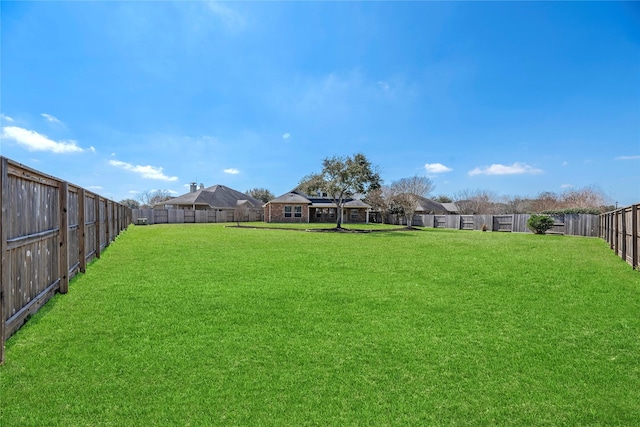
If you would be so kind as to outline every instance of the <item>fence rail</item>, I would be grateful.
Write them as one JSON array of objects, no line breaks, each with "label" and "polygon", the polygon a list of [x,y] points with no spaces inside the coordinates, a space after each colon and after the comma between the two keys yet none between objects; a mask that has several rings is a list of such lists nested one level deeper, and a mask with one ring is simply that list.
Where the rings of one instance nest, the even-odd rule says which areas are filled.
[{"label": "fence rail", "polygon": [[[146,224],[170,224],[193,223],[211,223],[232,222],[236,221],[236,215],[238,214],[235,209],[197,210],[169,209],[132,209],[132,222],[137,225],[139,218],[144,218]],[[263,221],[262,210],[253,210],[243,215],[242,221]]]},{"label": "fence rail", "polygon": [[64,293],[68,291],[69,280],[79,272],[85,272],[87,263],[95,258],[99,258],[102,251],[131,221],[131,209],[79,187],[27,167],[4,157],[0,157],[0,183],[1,193],[0,220],[1,224],[0,249],[2,256],[0,266],[0,363],[4,363],[4,344],[9,337],[22,326],[28,317],[37,311],[57,292]]},{"label": "fence rail", "polygon": [[608,243],[615,254],[623,259],[635,269],[639,268],[640,238],[639,231],[640,217],[640,204],[636,204],[631,206],[605,213],[600,215],[600,237]]},{"label": "fence rail", "polygon": [[[508,215],[415,215],[411,225],[438,228],[445,228],[465,230],[481,230],[485,227],[487,231],[506,232],[516,232],[531,233],[527,226],[527,222],[531,214],[510,214]],[[562,214],[550,216],[554,219],[554,226],[547,233],[579,236],[598,237],[600,232],[600,223],[598,215],[582,214]]]}]

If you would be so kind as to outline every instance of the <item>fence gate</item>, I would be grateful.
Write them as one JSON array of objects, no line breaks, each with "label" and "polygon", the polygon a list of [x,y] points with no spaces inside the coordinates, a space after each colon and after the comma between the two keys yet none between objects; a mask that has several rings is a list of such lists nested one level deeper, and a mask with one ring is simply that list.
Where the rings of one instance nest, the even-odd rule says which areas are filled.
[{"label": "fence gate", "polygon": [[465,230],[474,230],[474,216],[472,215],[461,215],[460,220],[460,229]]},{"label": "fence gate", "polygon": [[513,232],[513,215],[494,215],[493,220],[493,226],[492,230],[496,231]]}]

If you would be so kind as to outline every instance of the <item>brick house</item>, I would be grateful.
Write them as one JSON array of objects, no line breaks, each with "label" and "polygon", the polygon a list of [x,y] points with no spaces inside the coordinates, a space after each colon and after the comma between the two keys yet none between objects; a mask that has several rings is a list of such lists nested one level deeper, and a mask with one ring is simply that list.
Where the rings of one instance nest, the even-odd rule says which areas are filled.
[{"label": "brick house", "polygon": [[[268,202],[263,206],[264,210],[264,221],[271,223],[334,223],[338,220],[336,216],[338,212],[336,204],[330,199],[326,197],[315,197],[309,196],[297,190],[294,190]],[[354,199],[347,199],[343,206],[343,212],[342,223],[368,223],[370,206],[362,201]]]},{"label": "brick house", "polygon": [[190,188],[190,192],[175,198],[154,205],[154,209],[168,209],[201,210],[216,211],[229,221],[234,221],[239,214],[241,221],[257,221],[262,220],[263,209],[262,208],[263,202],[238,191],[222,185],[216,185],[206,188],[201,183],[198,189],[195,183],[191,183]]}]

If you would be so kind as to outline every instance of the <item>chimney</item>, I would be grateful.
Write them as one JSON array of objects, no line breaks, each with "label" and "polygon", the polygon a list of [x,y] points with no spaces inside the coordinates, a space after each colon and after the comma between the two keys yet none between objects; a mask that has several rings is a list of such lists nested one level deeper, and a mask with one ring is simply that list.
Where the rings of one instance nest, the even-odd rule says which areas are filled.
[{"label": "chimney", "polygon": [[195,182],[191,182],[193,183],[190,183],[190,193],[196,192],[197,190],[197,186]]},{"label": "chimney", "polygon": [[203,190],[204,188],[204,184],[202,183],[200,183],[200,190]]}]

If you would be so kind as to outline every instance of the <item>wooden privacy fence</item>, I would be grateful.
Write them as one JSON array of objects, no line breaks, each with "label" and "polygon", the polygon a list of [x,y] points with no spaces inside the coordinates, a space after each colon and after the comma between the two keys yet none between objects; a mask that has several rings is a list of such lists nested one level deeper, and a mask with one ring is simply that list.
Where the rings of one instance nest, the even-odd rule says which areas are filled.
[{"label": "wooden privacy fence", "polygon": [[85,272],[87,264],[94,258],[99,258],[102,250],[131,223],[131,209],[79,187],[29,168],[4,157],[0,157],[0,174],[1,200],[0,219],[1,225],[0,240],[2,257],[0,265],[0,363],[4,363],[4,345],[7,339],[23,325],[26,319],[44,305],[56,292],[67,293],[69,280],[79,272]]},{"label": "wooden privacy fence", "polygon": [[[532,233],[527,226],[527,222],[531,214],[509,214],[507,215],[414,215],[412,226],[417,226],[466,230],[482,230],[484,225],[487,231],[514,232]],[[559,215],[550,215],[554,220],[554,227],[546,233],[551,234],[559,234],[579,236],[599,237],[600,221],[598,215],[582,214],[561,214]]]},{"label": "wooden privacy fence", "polygon": [[640,215],[640,204],[636,204],[631,206],[605,213],[600,215],[600,237],[604,239],[610,246],[616,255],[620,257],[628,263],[635,269],[639,268],[640,237],[639,233]]},{"label": "wooden privacy fence", "polygon": [[[138,224],[140,218],[144,218],[146,224],[170,224],[193,223],[208,223],[235,222],[237,213],[234,209],[196,210],[172,209],[132,209],[132,220],[134,224]],[[252,210],[249,213],[243,214],[241,221],[263,221],[262,211]]]}]

